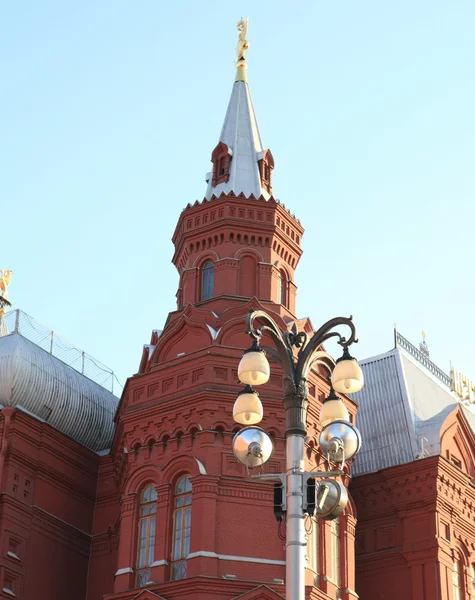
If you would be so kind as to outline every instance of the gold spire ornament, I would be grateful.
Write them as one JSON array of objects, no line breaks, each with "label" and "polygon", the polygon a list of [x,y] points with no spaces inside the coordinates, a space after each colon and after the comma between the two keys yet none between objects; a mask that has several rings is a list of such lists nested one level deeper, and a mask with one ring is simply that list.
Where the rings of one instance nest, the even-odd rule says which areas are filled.
[{"label": "gold spire ornament", "polygon": [[12,306],[8,300],[8,286],[11,280],[12,270],[11,269],[7,270],[0,270],[0,321],[6,312],[6,308]]},{"label": "gold spire ornament", "polygon": [[249,43],[246,38],[247,37],[248,23],[248,16],[246,19],[242,19],[238,22],[237,27],[239,32],[238,43],[236,51],[237,57],[236,65],[237,69],[236,76],[236,81],[243,81],[247,82],[247,76],[246,72],[247,66],[245,58],[245,54],[249,47]]}]

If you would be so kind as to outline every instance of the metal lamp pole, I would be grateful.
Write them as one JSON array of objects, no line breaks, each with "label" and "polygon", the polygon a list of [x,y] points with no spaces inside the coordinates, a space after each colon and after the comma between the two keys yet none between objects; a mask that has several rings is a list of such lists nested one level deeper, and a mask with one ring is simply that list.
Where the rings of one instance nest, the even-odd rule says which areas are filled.
[{"label": "metal lamp pole", "polygon": [[[339,344],[346,350],[352,343],[357,342],[356,330],[351,318],[334,318],[326,323],[308,339],[307,333],[299,332],[295,326],[291,332],[282,332],[274,320],[264,311],[258,310],[250,313],[247,318],[247,332],[253,339],[256,345],[265,332],[271,337],[278,352],[284,373],[284,395],[283,399],[286,415],[286,531],[286,600],[303,600],[305,592],[305,555],[306,539],[304,519],[304,439],[306,435],[306,415],[308,403],[308,386],[307,379],[312,365],[321,364],[331,373],[335,366],[335,362],[331,356],[320,349],[321,345],[331,338],[336,337]],[[341,336],[334,328],[344,325],[350,328],[350,335],[348,339]],[[297,357],[294,356],[294,348],[298,348]],[[260,323],[258,329],[254,325],[256,321]]]}]

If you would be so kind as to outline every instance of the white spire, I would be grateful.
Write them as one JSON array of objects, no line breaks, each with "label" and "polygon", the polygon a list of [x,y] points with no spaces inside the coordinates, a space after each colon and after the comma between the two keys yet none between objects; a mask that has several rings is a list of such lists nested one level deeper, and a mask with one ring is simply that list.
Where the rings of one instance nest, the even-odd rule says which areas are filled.
[{"label": "white spire", "polygon": [[[270,196],[270,171],[273,167],[272,155],[264,150],[260,136],[246,76],[247,64],[244,56],[249,46],[246,37],[248,19],[238,22],[238,28],[240,32],[237,51],[238,56],[236,77],[218,145],[213,153],[213,171],[205,176],[208,183],[206,195],[208,199],[213,195],[232,192],[236,195],[243,193],[246,197],[252,194],[257,198],[262,195],[267,200]],[[259,169],[259,161],[264,159],[268,167],[267,182],[263,184],[261,176],[263,164]]]}]

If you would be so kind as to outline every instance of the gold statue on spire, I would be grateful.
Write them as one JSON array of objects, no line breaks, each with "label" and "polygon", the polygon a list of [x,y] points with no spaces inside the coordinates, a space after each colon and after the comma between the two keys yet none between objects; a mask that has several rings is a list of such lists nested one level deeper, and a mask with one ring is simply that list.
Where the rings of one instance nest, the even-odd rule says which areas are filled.
[{"label": "gold statue on spire", "polygon": [[246,71],[247,67],[245,58],[245,54],[249,47],[249,43],[247,39],[248,21],[248,16],[246,19],[242,19],[238,22],[237,27],[239,33],[237,49],[236,48],[237,60],[236,64],[237,70],[236,77],[236,81],[247,81]]},{"label": "gold statue on spire", "polygon": [[7,298],[8,298],[8,286],[11,280],[12,270],[10,269],[8,270],[0,270],[0,320],[2,319],[6,311],[6,307],[10,307],[11,305]]},{"label": "gold statue on spire", "polygon": [[237,28],[240,33],[239,34],[237,50],[236,50],[238,61],[245,58],[245,52],[249,49],[249,44],[246,38],[247,34],[248,26],[248,16],[245,20],[241,19],[237,24]]}]

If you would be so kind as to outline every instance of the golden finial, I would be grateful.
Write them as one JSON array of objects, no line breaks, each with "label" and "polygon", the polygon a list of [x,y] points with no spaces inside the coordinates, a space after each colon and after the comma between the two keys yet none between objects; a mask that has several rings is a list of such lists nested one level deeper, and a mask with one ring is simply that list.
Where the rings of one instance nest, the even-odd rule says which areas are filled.
[{"label": "golden finial", "polygon": [[237,70],[236,77],[236,81],[247,81],[247,76],[246,72],[247,66],[245,58],[245,54],[249,47],[249,44],[246,38],[247,34],[248,26],[248,16],[246,19],[242,19],[238,22],[237,27],[239,33],[237,49],[236,48],[237,60],[236,64]]},{"label": "golden finial", "polygon": [[6,311],[6,307],[10,307],[11,305],[7,298],[8,298],[8,286],[11,280],[12,270],[0,270],[0,320],[2,319]]}]

